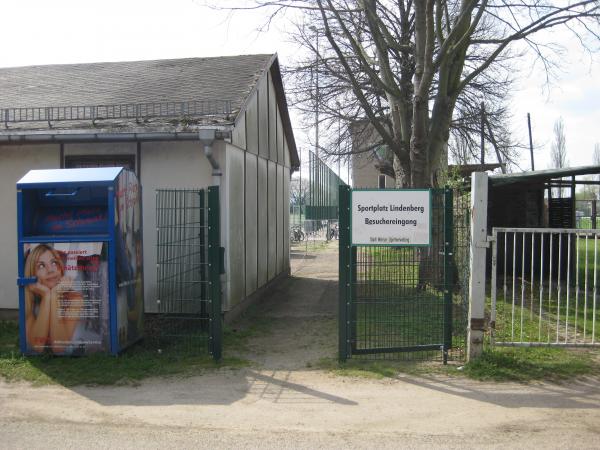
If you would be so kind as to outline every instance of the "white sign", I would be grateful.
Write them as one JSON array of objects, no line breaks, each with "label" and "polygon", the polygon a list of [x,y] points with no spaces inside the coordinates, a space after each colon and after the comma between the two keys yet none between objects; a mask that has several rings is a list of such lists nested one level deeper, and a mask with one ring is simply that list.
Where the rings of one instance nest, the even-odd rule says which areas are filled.
[{"label": "white sign", "polygon": [[431,212],[431,198],[429,190],[353,190],[351,205],[351,239],[352,245],[382,245],[405,246],[427,246],[432,244],[430,238],[431,232],[430,222]]}]

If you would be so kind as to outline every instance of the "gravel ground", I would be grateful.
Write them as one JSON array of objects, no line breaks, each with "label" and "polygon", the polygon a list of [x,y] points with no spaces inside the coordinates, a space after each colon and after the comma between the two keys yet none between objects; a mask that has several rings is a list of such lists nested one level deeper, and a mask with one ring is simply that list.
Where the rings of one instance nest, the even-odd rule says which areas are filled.
[{"label": "gravel ground", "polygon": [[600,444],[600,378],[592,377],[558,385],[542,383],[524,385],[508,383],[494,384],[438,376],[422,377],[400,376],[395,379],[376,380],[341,377],[310,368],[312,361],[335,354],[336,346],[337,259],[334,250],[327,250],[307,258],[293,256],[293,277],[284,282],[255,312],[268,319],[268,327],[250,342],[250,358],[255,361],[254,367],[237,370],[222,369],[191,378],[150,379],[136,386],[66,388],[59,386],[33,387],[27,384],[0,382],[0,448],[233,448],[383,448],[598,448]]}]

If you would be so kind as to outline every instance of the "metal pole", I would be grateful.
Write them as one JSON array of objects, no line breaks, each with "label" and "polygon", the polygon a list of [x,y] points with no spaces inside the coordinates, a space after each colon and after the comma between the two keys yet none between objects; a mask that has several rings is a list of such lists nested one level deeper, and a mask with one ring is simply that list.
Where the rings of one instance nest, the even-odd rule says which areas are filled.
[{"label": "metal pole", "polygon": [[222,353],[222,322],[221,299],[220,266],[220,211],[219,186],[211,186],[208,190],[208,235],[209,247],[208,251],[209,261],[209,284],[211,313],[209,329],[210,329],[210,342],[209,346],[212,355],[215,361],[220,361]]},{"label": "metal pole", "polygon": [[351,278],[351,268],[350,223],[350,190],[348,186],[339,186],[339,193],[340,204],[339,233],[339,305],[338,336],[339,340],[338,345],[338,356],[340,361],[344,361],[350,356],[349,351],[349,343],[348,329],[351,325],[349,322],[349,312],[351,301],[351,284],[353,281]]},{"label": "metal pole", "polygon": [[532,137],[531,124],[530,113],[527,113],[528,128],[529,136],[529,141],[531,160],[531,170],[533,171],[535,170],[534,163],[534,157],[533,150]]},{"label": "metal pole", "polygon": [[485,160],[485,106],[483,102],[481,104],[481,151],[480,160],[481,168],[482,172],[484,170]]},{"label": "metal pole", "polygon": [[300,149],[300,154],[299,175],[299,199],[300,207],[299,222],[301,229],[302,227],[302,211],[303,203],[305,206],[306,202],[306,199],[302,190],[302,161],[301,154],[302,156],[302,152]]},{"label": "metal pole", "polygon": [[350,186],[350,171],[351,159],[351,155],[348,155],[347,175],[347,185]]},{"label": "metal pole", "polygon": [[319,94],[319,30],[314,26],[310,26],[309,29],[315,33],[316,37],[316,46],[315,77],[315,153],[318,158],[319,155],[319,101],[320,103]]},{"label": "metal pole", "polygon": [[[341,117],[338,116],[338,178],[342,179],[341,178]],[[338,109],[338,114],[340,109],[340,104],[339,102],[337,103]]]},{"label": "metal pole", "polygon": [[452,260],[454,239],[453,238],[454,223],[453,222],[453,192],[451,188],[446,187],[444,194],[444,258],[444,326],[443,363],[447,364],[448,353],[452,347],[452,326],[453,322],[452,313],[452,285],[453,267]]}]

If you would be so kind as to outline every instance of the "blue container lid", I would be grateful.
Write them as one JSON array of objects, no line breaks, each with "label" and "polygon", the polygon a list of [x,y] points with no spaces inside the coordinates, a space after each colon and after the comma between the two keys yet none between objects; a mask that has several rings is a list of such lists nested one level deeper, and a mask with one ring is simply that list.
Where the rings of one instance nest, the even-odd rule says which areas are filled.
[{"label": "blue container lid", "polygon": [[31,170],[17,182],[17,187],[23,187],[26,185],[30,187],[36,187],[33,185],[43,184],[45,185],[53,183],[73,183],[77,184],[84,183],[88,184],[93,183],[111,182],[115,180],[119,174],[124,169],[121,167],[103,167],[99,168],[87,168],[63,169]]}]

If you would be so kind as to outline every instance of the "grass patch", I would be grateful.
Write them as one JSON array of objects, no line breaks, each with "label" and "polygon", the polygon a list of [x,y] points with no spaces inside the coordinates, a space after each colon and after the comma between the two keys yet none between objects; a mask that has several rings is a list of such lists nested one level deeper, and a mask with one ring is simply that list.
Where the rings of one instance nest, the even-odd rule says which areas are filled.
[{"label": "grass patch", "polygon": [[140,342],[118,356],[103,354],[93,354],[82,357],[57,357],[46,355],[27,357],[21,356],[18,345],[18,325],[14,322],[0,322],[0,376],[8,381],[27,381],[36,385],[59,384],[64,386],[137,384],[141,379],[157,376],[191,376],[198,375],[206,371],[227,368],[233,369],[248,366],[249,362],[241,358],[225,356],[217,363],[206,353],[202,353],[187,346],[181,348],[172,347],[159,354],[155,346],[146,341]]},{"label": "grass patch", "polygon": [[396,378],[399,374],[403,374],[417,376],[423,376],[436,374],[447,375],[459,374],[458,367],[455,363],[444,366],[441,362],[421,361],[418,362],[412,361],[357,360],[351,359],[341,363],[337,359],[331,358],[322,358],[315,363],[312,367],[319,369],[328,371],[337,376],[366,378],[373,379]]},{"label": "grass patch", "polygon": [[245,352],[249,350],[248,344],[250,339],[257,336],[264,336],[270,331],[275,319],[261,315],[257,311],[256,305],[252,305],[244,315],[247,320],[242,326],[224,326],[224,346],[229,351],[235,353]]},{"label": "grass patch", "polygon": [[585,350],[570,350],[558,348],[497,348],[493,350],[486,350],[480,358],[465,365],[463,372],[469,378],[488,381],[515,381],[520,382],[543,381],[561,381],[595,373],[600,369],[600,364],[598,360],[598,352]]},{"label": "grass patch", "polygon": [[[590,342],[593,334],[596,341],[600,340],[600,325],[598,321],[600,314],[600,304],[594,305],[593,291],[586,294],[581,288],[577,293],[574,288],[570,288],[569,304],[567,309],[566,286],[561,286],[560,304],[557,290],[554,286],[549,300],[548,287],[544,285],[544,293],[540,309],[539,290],[539,285],[526,286],[524,300],[520,289],[515,289],[513,313],[513,303],[512,289],[507,289],[506,294],[499,286],[496,307],[496,320],[495,337],[496,341],[545,342],[563,341],[568,337],[569,342]],[[491,297],[487,297],[486,307],[489,315],[491,311]],[[568,326],[565,324],[568,316]]]},{"label": "grass patch", "polygon": [[312,367],[328,371],[337,376],[366,378],[371,379],[396,378],[401,374],[409,375],[418,377],[436,375],[460,377],[483,381],[508,382],[519,382],[524,383],[536,381],[559,382],[586,375],[597,374],[600,369],[600,352],[592,350],[549,348],[498,348],[494,350],[486,350],[480,358],[461,367],[454,362],[444,365],[437,361],[416,361],[349,360],[343,363],[333,358],[324,358],[316,362]]}]

